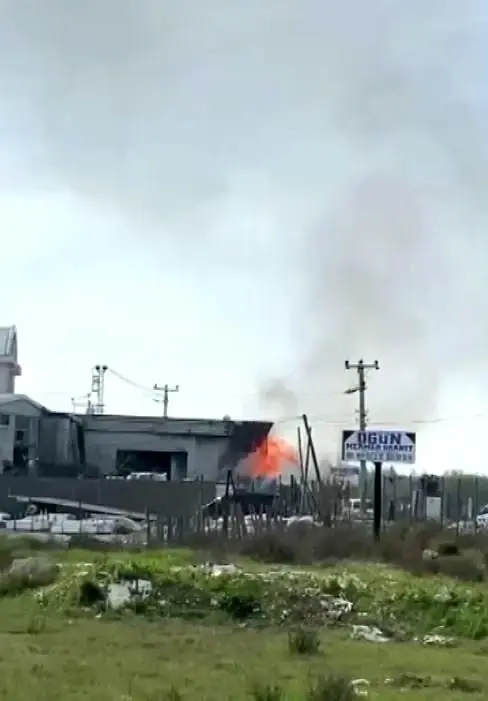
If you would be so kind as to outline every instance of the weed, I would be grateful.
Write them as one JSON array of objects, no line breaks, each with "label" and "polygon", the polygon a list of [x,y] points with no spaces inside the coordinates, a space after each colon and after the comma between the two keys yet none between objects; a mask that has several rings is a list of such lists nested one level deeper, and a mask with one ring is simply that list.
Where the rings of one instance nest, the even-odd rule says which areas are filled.
[{"label": "weed", "polygon": [[38,635],[44,632],[46,628],[46,617],[39,615],[37,616],[33,616],[29,621],[26,628],[26,633],[29,635]]},{"label": "weed", "polygon": [[320,638],[316,630],[310,629],[300,628],[294,631],[290,631],[288,635],[288,644],[290,652],[301,655],[309,655],[318,653],[320,646]]},{"label": "weed", "polygon": [[334,674],[328,674],[330,675],[321,677],[309,687],[306,697],[306,701],[355,701],[356,697],[356,691],[351,679],[345,676]]},{"label": "weed", "polygon": [[473,680],[456,676],[451,679],[448,684],[448,688],[451,690],[458,691],[465,693],[478,693],[482,691],[482,686],[480,682]]},{"label": "weed", "polygon": [[242,547],[242,554],[258,561],[269,563],[274,563],[291,564],[304,561],[304,547],[301,551],[298,547],[298,540],[293,533],[275,532],[257,533],[256,534],[244,540]]},{"label": "weed", "polygon": [[260,602],[253,594],[243,592],[241,593],[236,593],[224,594],[219,603],[220,608],[236,620],[243,621],[257,614],[261,608]]}]

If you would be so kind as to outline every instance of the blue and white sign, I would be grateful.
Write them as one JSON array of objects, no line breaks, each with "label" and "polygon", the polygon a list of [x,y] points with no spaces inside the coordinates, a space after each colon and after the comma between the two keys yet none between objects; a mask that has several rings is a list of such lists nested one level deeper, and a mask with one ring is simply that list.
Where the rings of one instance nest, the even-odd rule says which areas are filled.
[{"label": "blue and white sign", "polygon": [[412,432],[399,431],[371,430],[344,430],[342,434],[342,460],[349,461],[394,462],[412,465],[415,463],[416,451],[416,434]]}]

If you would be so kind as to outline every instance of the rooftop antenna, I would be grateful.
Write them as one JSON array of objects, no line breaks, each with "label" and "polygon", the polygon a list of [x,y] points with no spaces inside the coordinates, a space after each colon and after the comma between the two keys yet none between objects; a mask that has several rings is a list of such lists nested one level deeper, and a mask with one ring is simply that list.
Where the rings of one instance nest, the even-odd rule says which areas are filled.
[{"label": "rooftop antenna", "polygon": [[81,407],[81,408],[85,407],[87,414],[88,412],[88,408],[90,405],[90,394],[80,396],[71,396],[72,411],[73,415],[77,413],[77,409]]}]

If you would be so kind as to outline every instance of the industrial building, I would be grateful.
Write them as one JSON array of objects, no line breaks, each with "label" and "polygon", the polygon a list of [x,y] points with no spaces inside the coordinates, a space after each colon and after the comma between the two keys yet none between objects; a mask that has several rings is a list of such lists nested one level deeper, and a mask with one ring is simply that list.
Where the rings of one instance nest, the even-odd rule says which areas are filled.
[{"label": "industrial building", "polygon": [[53,412],[25,395],[15,393],[15,378],[22,373],[18,361],[17,332],[14,326],[0,329],[0,460],[2,471],[52,477],[126,475],[131,472],[158,472],[171,481],[201,478],[212,481],[219,480],[226,468],[233,467],[261,443],[270,431],[272,424],[267,422],[192,419]]}]

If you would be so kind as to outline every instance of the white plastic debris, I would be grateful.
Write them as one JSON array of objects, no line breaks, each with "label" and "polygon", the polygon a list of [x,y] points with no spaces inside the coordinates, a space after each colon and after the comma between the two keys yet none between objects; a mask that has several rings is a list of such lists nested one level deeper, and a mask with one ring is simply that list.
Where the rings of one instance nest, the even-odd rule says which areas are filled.
[{"label": "white plastic debris", "polygon": [[321,606],[326,609],[330,618],[337,620],[350,613],[353,608],[352,602],[341,597],[329,597],[321,600]]},{"label": "white plastic debris", "polygon": [[351,683],[354,689],[355,695],[359,697],[367,697],[369,694],[369,688],[370,684],[369,680],[362,678],[354,679]]},{"label": "white plastic debris", "polygon": [[353,625],[352,628],[351,636],[353,639],[362,640],[375,643],[386,643],[390,641],[388,637],[378,628],[373,626],[361,625]]},{"label": "white plastic debris", "polygon": [[219,576],[223,574],[236,574],[240,571],[235,565],[231,564],[214,564],[208,563],[210,564],[205,565],[205,569],[213,576]]},{"label": "white plastic debris", "polygon": [[437,634],[430,634],[425,636],[421,639],[421,643],[426,646],[445,647],[454,647],[456,643],[455,642],[454,638]]},{"label": "white plastic debris", "polygon": [[436,551],[428,548],[423,550],[422,555],[422,559],[425,561],[433,560],[438,558],[440,554]]}]

